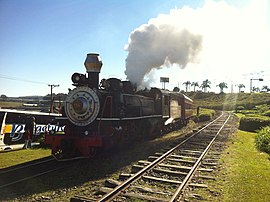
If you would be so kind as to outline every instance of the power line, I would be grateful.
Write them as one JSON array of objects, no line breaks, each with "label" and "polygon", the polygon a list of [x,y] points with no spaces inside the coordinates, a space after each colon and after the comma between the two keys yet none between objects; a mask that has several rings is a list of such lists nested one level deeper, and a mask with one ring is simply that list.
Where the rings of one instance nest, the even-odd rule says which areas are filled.
[{"label": "power line", "polygon": [[38,81],[34,81],[20,78],[16,77],[9,76],[1,74],[0,73],[0,78],[12,80],[25,82],[38,84],[47,85],[49,84],[47,83]]}]

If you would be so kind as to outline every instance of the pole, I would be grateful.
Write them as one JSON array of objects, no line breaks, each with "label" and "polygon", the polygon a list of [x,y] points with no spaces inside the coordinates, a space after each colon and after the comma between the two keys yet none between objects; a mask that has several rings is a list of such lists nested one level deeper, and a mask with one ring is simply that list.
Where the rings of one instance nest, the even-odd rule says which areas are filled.
[{"label": "pole", "polygon": [[49,84],[47,85],[51,88],[50,101],[50,111],[48,112],[52,113],[53,111],[53,93],[52,89],[55,87],[59,87],[60,85]]},{"label": "pole", "polygon": [[252,79],[250,79],[250,93],[252,93]]}]

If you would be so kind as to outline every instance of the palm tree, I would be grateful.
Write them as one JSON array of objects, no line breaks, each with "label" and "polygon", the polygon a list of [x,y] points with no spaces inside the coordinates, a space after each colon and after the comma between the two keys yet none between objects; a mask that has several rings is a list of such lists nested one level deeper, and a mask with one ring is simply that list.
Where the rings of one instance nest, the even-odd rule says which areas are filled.
[{"label": "palm tree", "polygon": [[223,93],[224,88],[228,88],[227,83],[223,82],[219,84],[216,86],[220,88],[220,93]]},{"label": "palm tree", "polygon": [[263,86],[261,90],[265,92],[269,92],[270,90],[268,87],[269,86]]},{"label": "palm tree", "polygon": [[252,92],[259,92],[260,91],[259,87],[253,87],[252,90]]},{"label": "palm tree", "polygon": [[204,89],[204,92],[206,92],[208,87],[209,89],[210,87],[211,82],[207,79],[205,80],[204,80],[200,87],[200,88]]},{"label": "palm tree", "polygon": [[194,91],[195,93],[195,88],[198,87],[199,87],[199,86],[198,82],[193,82],[192,81],[191,86],[194,86]]},{"label": "palm tree", "polygon": [[188,92],[188,88],[191,83],[190,81],[187,81],[182,84],[186,86],[186,92]]},{"label": "palm tree", "polygon": [[240,93],[242,88],[245,88],[245,85],[243,84],[238,84],[239,92]]}]

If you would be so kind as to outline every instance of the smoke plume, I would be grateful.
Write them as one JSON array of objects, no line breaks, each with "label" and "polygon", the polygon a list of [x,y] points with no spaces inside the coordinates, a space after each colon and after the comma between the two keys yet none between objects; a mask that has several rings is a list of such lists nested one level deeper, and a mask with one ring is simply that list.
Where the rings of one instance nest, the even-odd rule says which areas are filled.
[{"label": "smoke plume", "polygon": [[[249,76],[245,77],[243,74],[254,75],[259,71],[269,72],[270,56],[269,58],[270,46],[270,29],[269,22],[270,4],[268,0],[261,0],[237,1],[239,4],[234,5],[225,1],[206,0],[201,6],[194,8],[188,6],[173,9],[167,14],[160,14],[156,18],[150,19],[148,23],[140,26],[133,31],[130,35],[128,43],[125,48],[128,53],[126,60],[126,74],[128,79],[139,86],[143,87],[147,86],[147,82],[156,86],[159,84],[159,76],[169,77],[171,88],[186,81],[196,81],[201,82],[206,79],[210,79],[214,82],[221,82],[225,80],[228,83],[242,83],[249,86]],[[186,69],[180,71],[178,67]],[[171,67],[167,70],[163,67]]]},{"label": "smoke plume", "polygon": [[165,67],[169,67],[173,65],[177,65],[181,68],[185,68],[187,64],[196,62],[198,58],[197,56],[201,49],[202,45],[202,36],[191,31],[185,27],[181,21],[186,20],[181,18],[175,19],[173,12],[169,15],[159,15],[156,19],[152,19],[146,24],[141,26],[133,31],[130,35],[129,42],[126,46],[126,51],[128,51],[128,55],[126,59],[126,69],[125,74],[127,75],[127,79],[139,86],[145,86],[147,82],[147,79],[152,78],[151,71],[154,69],[159,69]]}]

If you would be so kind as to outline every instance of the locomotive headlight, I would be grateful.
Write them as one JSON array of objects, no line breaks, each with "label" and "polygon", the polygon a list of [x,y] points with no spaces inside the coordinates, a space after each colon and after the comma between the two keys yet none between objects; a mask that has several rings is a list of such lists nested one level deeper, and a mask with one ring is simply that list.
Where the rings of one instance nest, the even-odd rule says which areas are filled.
[{"label": "locomotive headlight", "polygon": [[87,131],[84,132],[85,136],[86,136],[90,133]]},{"label": "locomotive headlight", "polygon": [[74,83],[78,83],[80,79],[80,77],[78,73],[75,73],[74,75],[73,73],[72,80]]},{"label": "locomotive headlight", "polygon": [[74,73],[71,78],[72,82],[78,84],[86,84],[87,83],[87,79],[85,75],[83,74],[78,73]]}]

